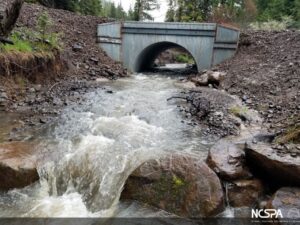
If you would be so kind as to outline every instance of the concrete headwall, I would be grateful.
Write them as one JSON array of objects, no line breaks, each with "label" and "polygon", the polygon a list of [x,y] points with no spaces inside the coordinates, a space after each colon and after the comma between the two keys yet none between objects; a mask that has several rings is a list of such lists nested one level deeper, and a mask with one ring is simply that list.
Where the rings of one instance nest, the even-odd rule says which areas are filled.
[{"label": "concrete headwall", "polygon": [[157,56],[163,51],[169,48],[179,46],[185,49],[192,55],[197,65],[199,71],[209,68],[233,56],[236,50],[239,37],[239,31],[234,29],[225,27],[214,23],[157,23],[135,22],[125,22],[123,23],[116,23],[102,24],[98,26],[98,41],[100,45],[107,53],[112,58],[123,63],[128,69],[134,72],[139,72],[152,64]]}]

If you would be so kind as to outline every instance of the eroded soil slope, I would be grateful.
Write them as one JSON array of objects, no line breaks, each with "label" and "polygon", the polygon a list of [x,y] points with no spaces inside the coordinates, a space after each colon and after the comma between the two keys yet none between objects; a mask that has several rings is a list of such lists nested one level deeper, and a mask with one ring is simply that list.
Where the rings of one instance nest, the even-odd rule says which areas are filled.
[{"label": "eroded soil slope", "polygon": [[300,31],[269,32],[265,31],[249,31],[241,34],[240,47],[235,57],[222,64],[217,67],[218,70],[226,71],[227,73],[223,86],[229,93],[240,96],[247,105],[259,111],[263,116],[268,125],[278,131],[282,128],[290,124],[299,123],[300,105]]},{"label": "eroded soil slope", "polygon": [[17,25],[35,29],[38,17],[44,12],[47,12],[53,21],[54,25],[53,28],[53,32],[57,32],[62,33],[62,40],[64,44],[64,59],[66,59],[70,68],[68,75],[73,75],[82,76],[88,79],[88,78],[98,76],[103,76],[111,78],[114,78],[125,75],[124,70],[120,64],[114,61],[106,55],[104,51],[99,48],[96,43],[97,29],[97,25],[102,23],[109,22],[108,19],[92,16],[82,16],[68,11],[48,8],[34,4],[24,4]]}]

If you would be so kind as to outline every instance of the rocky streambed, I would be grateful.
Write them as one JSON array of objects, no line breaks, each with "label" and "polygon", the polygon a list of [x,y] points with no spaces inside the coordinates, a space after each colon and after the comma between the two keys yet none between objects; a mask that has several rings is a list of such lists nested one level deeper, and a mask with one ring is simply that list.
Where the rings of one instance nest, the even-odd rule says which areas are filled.
[{"label": "rocky streambed", "polygon": [[25,4],[16,28],[25,27],[35,29],[37,18],[42,12],[47,11],[56,24],[52,32],[64,32],[65,48],[60,57],[67,70],[46,79],[42,77],[34,81],[25,76],[17,76],[12,79],[0,75],[0,110],[7,111],[0,114],[0,217],[157,217],[214,218],[221,217],[250,218],[251,209],[281,209],[283,216],[278,222],[297,221],[300,217],[299,197],[300,157],[298,121],[299,69],[299,31],[290,31],[268,34],[261,32],[243,35],[237,56],[217,68],[228,73],[207,70],[191,78],[148,74],[141,74],[115,81],[118,77],[126,77],[127,73],[120,64],[112,61],[94,42],[96,24],[109,21],[102,18],[76,15],[62,10],[48,9],[41,6]]},{"label": "rocky streambed", "polygon": [[[128,206],[128,202],[137,201],[156,208],[172,214],[188,218],[210,218],[231,216],[251,218],[251,209],[283,209],[287,219],[298,218],[294,211],[299,208],[299,172],[300,164],[296,144],[288,147],[295,149],[295,154],[282,154],[274,142],[274,135],[269,133],[262,128],[262,121],[257,113],[245,107],[239,99],[224,92],[208,88],[199,88],[189,81],[177,77],[138,74],[132,77],[116,81],[105,81],[100,89],[91,90],[83,96],[85,101],[64,106],[58,119],[42,127],[21,141],[1,144],[1,177],[5,182],[1,185],[2,193],[0,199],[1,216],[39,216],[44,217],[101,216],[137,216],[144,217],[148,215],[138,213],[143,207]],[[21,199],[16,198],[16,193],[23,196]]]}]

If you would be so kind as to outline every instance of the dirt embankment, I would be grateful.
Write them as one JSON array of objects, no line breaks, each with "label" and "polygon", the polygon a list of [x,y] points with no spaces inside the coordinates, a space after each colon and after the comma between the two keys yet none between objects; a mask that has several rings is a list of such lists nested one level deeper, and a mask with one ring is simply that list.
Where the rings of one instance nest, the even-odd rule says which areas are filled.
[{"label": "dirt embankment", "polygon": [[246,104],[251,108],[258,110],[263,117],[267,125],[272,129],[278,131],[282,128],[300,121],[300,35],[299,31],[268,32],[266,31],[251,31],[241,34],[240,47],[235,57],[220,65],[215,69],[226,71],[227,75],[224,81],[223,88],[230,93],[241,97]]},{"label": "dirt embankment", "polygon": [[[278,133],[289,130],[291,125],[295,127],[296,123],[300,128],[300,31],[247,31],[241,33],[239,49],[233,58],[213,68],[214,71],[218,71],[227,72],[222,80],[221,85],[217,87],[213,84],[216,88],[223,89],[229,93],[240,97],[246,106],[256,110],[260,113],[264,120],[264,124],[274,133]],[[191,79],[202,80],[206,73],[193,76]],[[299,136],[299,130],[290,135]],[[199,118],[205,121],[205,118]]]},{"label": "dirt embankment", "polygon": [[92,16],[82,16],[68,11],[48,8],[39,5],[31,4],[24,4],[17,24],[18,27],[27,27],[33,29],[35,29],[38,17],[44,12],[48,13],[54,25],[52,31],[53,32],[62,33],[63,51],[63,55],[69,66],[69,71],[63,75],[81,77],[79,78],[92,79],[93,77],[102,76],[107,77],[112,79],[126,75],[126,72],[122,66],[108,57],[104,51],[100,49],[96,42],[97,32],[97,25],[102,23],[109,22],[109,19]]},{"label": "dirt embankment", "polygon": [[97,24],[108,22],[109,19],[92,16],[83,16],[67,11],[47,8],[39,5],[24,3],[21,13],[16,25],[15,30],[20,30],[24,27],[36,30],[38,17],[44,12],[48,13],[53,23],[52,32],[61,33],[63,48],[60,54],[61,63],[67,68],[58,73],[49,71],[46,73],[39,73],[35,79],[30,79],[32,75],[30,68],[26,68],[26,74],[31,74],[30,76],[24,76],[16,74],[9,77],[0,74],[0,110],[16,112],[29,112],[23,119],[25,124],[36,125],[49,121],[44,116],[58,114],[63,107],[73,102],[78,103],[83,100],[83,94],[93,88],[101,86],[96,80],[103,77],[110,79],[117,79],[118,77],[127,76],[127,71],[118,63],[109,58],[96,42]]}]

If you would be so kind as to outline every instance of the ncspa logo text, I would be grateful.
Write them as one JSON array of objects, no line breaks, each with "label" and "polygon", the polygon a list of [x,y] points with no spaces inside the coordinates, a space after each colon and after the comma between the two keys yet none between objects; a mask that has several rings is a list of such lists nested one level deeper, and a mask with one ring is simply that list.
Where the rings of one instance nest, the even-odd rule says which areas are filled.
[{"label": "ncspa logo text", "polygon": [[276,210],[277,209],[252,209],[251,218],[262,219],[268,219],[273,218],[271,219],[275,218],[275,219],[279,218],[283,218],[283,217],[282,213],[280,209]]}]

